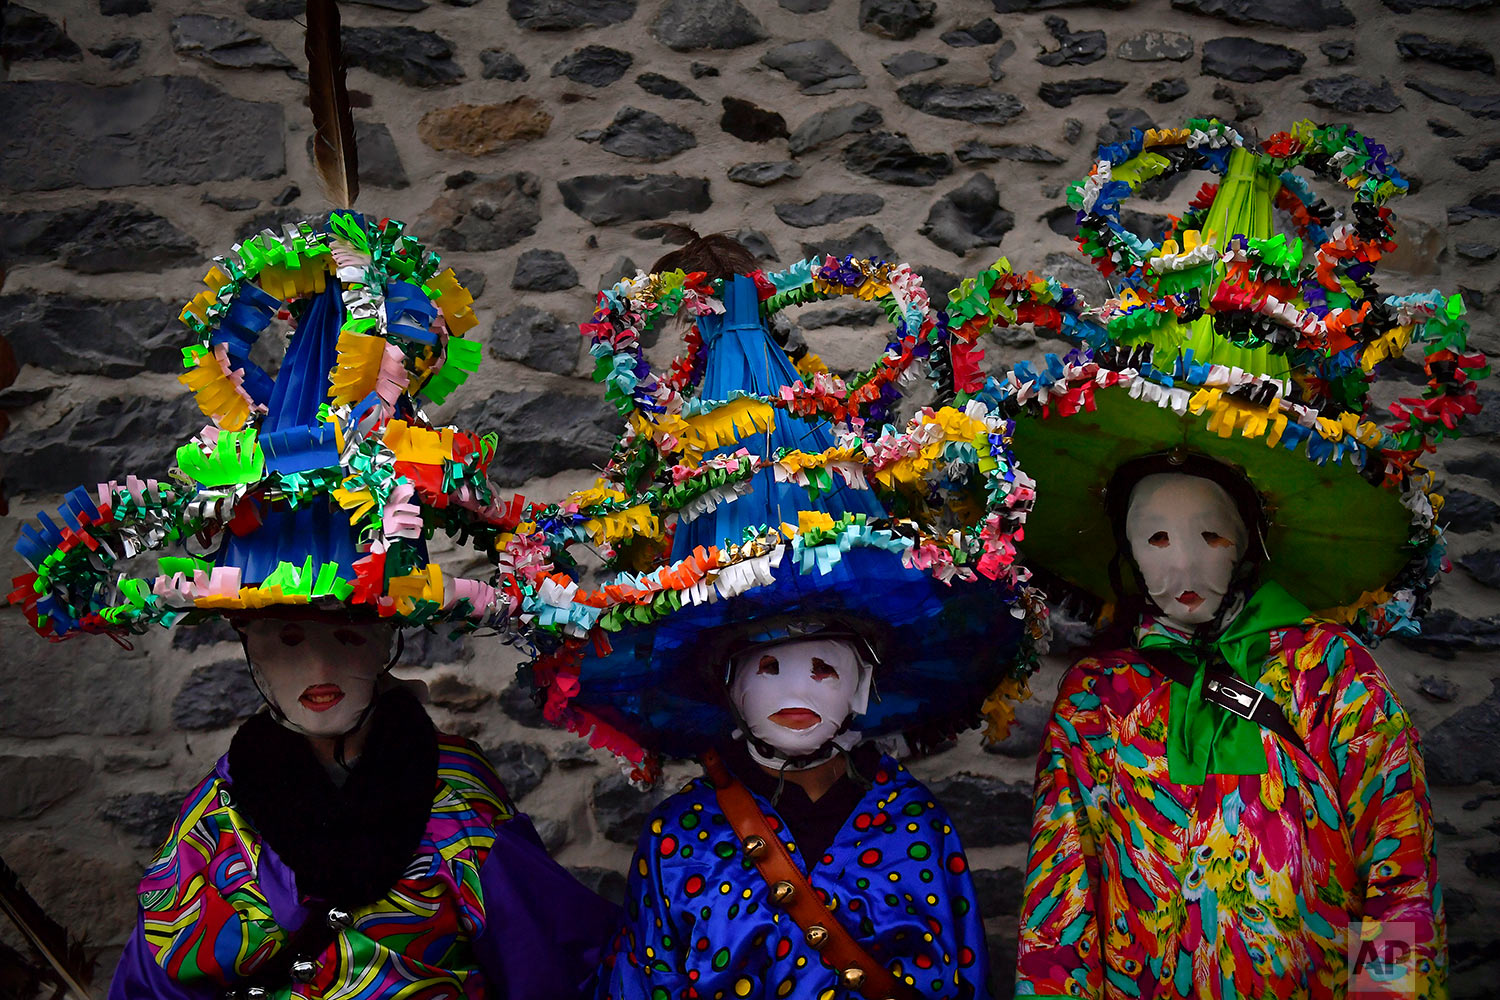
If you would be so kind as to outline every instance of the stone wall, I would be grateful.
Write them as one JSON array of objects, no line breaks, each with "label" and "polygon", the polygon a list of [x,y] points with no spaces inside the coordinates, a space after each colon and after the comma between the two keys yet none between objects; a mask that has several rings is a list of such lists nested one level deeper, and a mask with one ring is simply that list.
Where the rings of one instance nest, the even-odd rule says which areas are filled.
[{"label": "stone wall", "polygon": [[[1136,126],[1216,113],[1264,135],[1305,116],[1347,120],[1397,149],[1414,191],[1398,208],[1407,244],[1384,279],[1389,290],[1461,289],[1473,312],[1478,343],[1494,355],[1500,249],[1500,92],[1493,55],[1494,0],[783,0],[346,0],[344,10],[364,182],[361,210],[405,218],[456,266],[478,301],[488,366],[436,415],[500,432],[499,479],[529,496],[550,497],[587,481],[616,432],[576,333],[596,286],[662,252],[643,225],[663,217],[739,233],[768,260],[785,264],[812,250],[912,260],[939,291],[1005,252],[1019,266],[1051,271],[1097,295],[1103,286],[1072,249],[1062,187],[1086,172],[1094,146]],[[324,208],[308,157],[309,116],[302,102],[300,0],[29,0],[5,10],[8,77],[0,85],[0,258],[9,263],[0,321],[25,368],[0,401],[14,423],[0,450],[16,516],[56,504],[63,489],[130,471],[159,474],[201,418],[173,377],[183,337],[173,318],[215,254],[259,229]],[[132,885],[184,792],[203,775],[257,699],[222,628],[148,636],[128,652],[100,639],[48,649],[9,608],[0,613],[0,850],[52,912],[86,935],[106,978],[132,919]],[[1420,642],[1386,645],[1379,654],[1426,738],[1458,996],[1488,995],[1500,964],[1500,690],[1494,665],[1500,637],[1498,410],[1441,462],[1456,565]],[[440,724],[480,740],[562,861],[616,894],[640,820],[653,800],[628,789],[613,763],[541,723],[505,647],[426,640],[413,647],[408,673],[426,679]],[[1009,978],[1035,743],[1059,672],[1050,663],[1008,744],[986,753],[975,736],[917,768],[954,812],[973,854],[1002,982]],[[884,341],[876,310],[827,305],[801,314],[809,342],[837,369],[871,358]],[[0,577],[17,573],[15,515],[0,522]],[[1138,202],[1144,227],[1182,206],[1196,179],[1163,203]],[[1002,362],[1042,351],[1023,336],[998,353]]]}]

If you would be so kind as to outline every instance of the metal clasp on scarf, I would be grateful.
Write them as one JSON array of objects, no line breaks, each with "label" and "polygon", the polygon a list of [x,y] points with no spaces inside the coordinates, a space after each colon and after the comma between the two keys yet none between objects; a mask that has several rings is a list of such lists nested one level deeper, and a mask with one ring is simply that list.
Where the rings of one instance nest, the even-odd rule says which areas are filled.
[{"label": "metal clasp on scarf", "polygon": [[1253,720],[1265,697],[1265,693],[1261,689],[1234,678],[1227,678],[1222,681],[1210,678],[1206,684],[1206,694],[1218,696],[1210,700],[1232,713],[1247,720]]}]

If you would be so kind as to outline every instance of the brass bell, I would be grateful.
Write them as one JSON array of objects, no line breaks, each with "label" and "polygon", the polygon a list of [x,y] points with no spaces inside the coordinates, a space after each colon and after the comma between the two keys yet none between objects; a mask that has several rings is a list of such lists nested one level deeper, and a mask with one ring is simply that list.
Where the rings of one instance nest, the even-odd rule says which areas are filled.
[{"label": "brass bell", "polygon": [[866,978],[866,974],[863,969],[856,966],[852,966],[844,970],[841,974],[841,981],[846,988],[853,990],[857,990],[861,988]]},{"label": "brass bell", "polygon": [[767,846],[766,842],[762,837],[752,835],[744,840],[742,845],[745,855],[753,860],[762,855],[765,851]]},{"label": "brass bell", "polygon": [[819,924],[814,924],[807,929],[805,933],[805,939],[807,944],[815,950],[821,950],[827,942],[829,935],[827,928]]},{"label": "brass bell", "polygon": [[790,882],[782,880],[775,883],[771,888],[771,898],[773,903],[779,906],[789,905],[795,893],[795,887]]}]

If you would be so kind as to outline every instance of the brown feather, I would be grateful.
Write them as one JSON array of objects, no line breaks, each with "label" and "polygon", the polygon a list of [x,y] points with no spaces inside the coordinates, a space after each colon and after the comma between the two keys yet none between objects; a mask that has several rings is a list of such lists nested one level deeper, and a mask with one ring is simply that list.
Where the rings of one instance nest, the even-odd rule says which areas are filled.
[{"label": "brown feather", "polygon": [[340,35],[340,17],[336,0],[308,0],[306,12],[307,20],[305,50],[308,61],[309,102],[314,124],[314,161],[320,180],[334,208],[351,209],[359,191],[357,149],[350,100],[345,81],[345,68]]},{"label": "brown feather", "polygon": [[66,930],[47,915],[23,887],[17,874],[0,859],[0,911],[9,917],[27,940],[49,963],[57,980],[80,1000],[93,1000],[85,985],[92,977],[94,963],[85,960],[82,944],[70,936]]}]

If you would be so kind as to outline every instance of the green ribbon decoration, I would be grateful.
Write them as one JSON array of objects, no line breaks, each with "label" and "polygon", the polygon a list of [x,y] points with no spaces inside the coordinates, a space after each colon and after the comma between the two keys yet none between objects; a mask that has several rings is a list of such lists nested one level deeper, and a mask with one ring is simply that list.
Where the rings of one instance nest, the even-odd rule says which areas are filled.
[{"label": "green ribbon decoration", "polygon": [[1259,679],[1270,649],[1270,632],[1299,624],[1310,616],[1310,611],[1273,580],[1261,586],[1210,647],[1208,660],[1200,656],[1202,650],[1181,634],[1159,625],[1138,638],[1140,649],[1165,649],[1196,668],[1191,687],[1173,682],[1168,722],[1167,749],[1170,781],[1183,785],[1202,785],[1209,774],[1246,775],[1266,774],[1268,767],[1258,724],[1202,699],[1207,668],[1220,660],[1233,674],[1254,687]]}]

